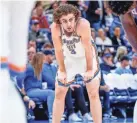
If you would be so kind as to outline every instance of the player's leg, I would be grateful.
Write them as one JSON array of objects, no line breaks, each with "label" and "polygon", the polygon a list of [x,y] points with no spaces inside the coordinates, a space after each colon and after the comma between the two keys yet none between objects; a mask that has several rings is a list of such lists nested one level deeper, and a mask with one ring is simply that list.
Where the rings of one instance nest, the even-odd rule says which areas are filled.
[{"label": "player's leg", "polygon": [[[27,58],[27,41],[28,33],[29,21],[34,1],[10,1],[10,28],[9,41],[10,52],[9,57],[9,67],[12,72],[11,71],[11,75],[18,75],[18,73],[24,72],[26,64]],[[14,86],[12,82],[10,81],[9,85],[10,85],[9,93],[8,107],[10,111],[8,113],[10,114],[8,114],[10,121],[10,122],[17,123],[25,123],[26,121],[26,114],[24,110],[25,110],[24,104],[23,104],[21,99],[20,99],[19,95]],[[15,74],[12,74],[13,73]]]},{"label": "player's leg", "polygon": [[100,79],[97,77],[95,78],[90,82],[86,84],[86,86],[90,102],[90,109],[93,119],[94,123],[102,123],[102,109],[100,100],[99,95],[99,93]]},{"label": "player's leg", "polygon": [[11,12],[10,25],[10,30],[11,32],[9,36],[10,38],[10,43],[9,41],[10,49],[9,62],[9,66],[12,71],[13,72],[17,73],[19,72],[23,72],[25,68],[27,60],[27,48],[29,25],[31,14],[31,12],[33,8],[34,3],[33,0],[31,1],[27,0],[29,1],[11,1],[10,12]]},{"label": "player's leg", "polygon": [[12,81],[9,81],[9,87],[8,92],[9,92],[8,96],[8,100],[6,110],[7,108],[7,114],[9,122],[14,123],[27,123],[26,112],[25,106],[22,99],[21,100],[21,96],[20,96],[15,88],[15,87]]},{"label": "player's leg", "polygon": [[137,123],[137,101],[136,101],[134,109],[133,119],[133,123]]},{"label": "player's leg", "polygon": [[9,52],[8,44],[8,40],[9,24],[10,20],[9,19],[10,15],[9,8],[10,4],[8,2],[4,2],[0,1],[0,19],[1,17],[0,22],[0,123],[7,123],[9,122],[7,116],[7,112],[6,108],[7,110],[8,98],[8,92],[10,79],[8,71],[8,63],[7,65]]},{"label": "player's leg", "polygon": [[56,82],[55,94],[55,98],[53,106],[53,116],[52,123],[60,123],[62,115],[64,111],[65,99],[66,94],[68,90],[68,87],[66,87],[58,85],[58,82]]}]

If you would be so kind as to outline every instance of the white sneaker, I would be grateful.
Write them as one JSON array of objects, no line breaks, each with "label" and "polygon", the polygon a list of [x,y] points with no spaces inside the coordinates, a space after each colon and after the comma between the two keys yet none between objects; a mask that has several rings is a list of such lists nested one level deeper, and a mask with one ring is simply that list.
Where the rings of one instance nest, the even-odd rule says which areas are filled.
[{"label": "white sneaker", "polygon": [[91,114],[90,116],[87,112],[83,117],[83,120],[93,121],[92,116],[91,118]]},{"label": "white sneaker", "polygon": [[82,120],[83,117],[80,110],[79,112],[78,110],[77,115],[77,116],[81,118]]},{"label": "white sneaker", "polygon": [[74,113],[70,115],[68,119],[70,121],[81,122],[82,120],[82,119],[78,117],[75,113]]},{"label": "white sneaker", "polygon": [[[61,118],[61,121],[64,121],[65,119],[65,117],[63,115]],[[52,115],[50,115],[49,120],[49,122],[52,121]]]},{"label": "white sneaker", "polygon": [[64,121],[66,119],[63,117],[62,116],[61,121]]}]

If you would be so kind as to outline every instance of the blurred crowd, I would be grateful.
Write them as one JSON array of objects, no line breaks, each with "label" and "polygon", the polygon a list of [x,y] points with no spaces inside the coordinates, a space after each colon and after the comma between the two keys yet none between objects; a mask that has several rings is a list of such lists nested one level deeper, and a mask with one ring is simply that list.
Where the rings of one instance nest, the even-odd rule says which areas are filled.
[{"label": "blurred crowd", "polygon": [[[103,118],[108,119],[117,119],[117,117],[113,115],[112,107],[110,99],[110,94],[111,90],[109,86],[105,83],[104,74],[115,73],[120,75],[123,74],[137,74],[137,55],[134,50],[129,43],[121,23],[119,17],[113,14],[111,10],[100,0],[96,1],[72,1],[63,0],[59,1],[37,1],[33,9],[31,14],[29,26],[28,41],[28,52],[27,50],[28,61],[26,71],[23,75],[16,77],[17,84],[17,88],[22,96],[27,110],[27,117],[29,120],[35,118],[34,112],[37,105],[41,105],[44,103],[48,106],[45,109],[46,115],[48,116],[49,120],[52,119],[52,111],[53,103],[55,95],[55,79],[58,65],[57,64],[54,52],[54,48],[51,36],[50,26],[53,21],[53,12],[59,5],[67,3],[72,4],[78,7],[81,12],[81,16],[89,21],[91,26],[91,34],[97,46],[99,62],[100,62],[101,73],[100,96],[102,100],[103,112]],[[73,121],[81,121],[85,119],[91,121],[92,121],[92,117],[89,111],[89,101],[85,86],[71,85],[69,90],[66,96],[65,103],[65,108],[64,115],[62,116],[62,120],[67,119]],[[40,79],[35,78],[35,73],[40,71]],[[44,59],[44,63],[40,62]],[[38,70],[34,71],[34,68]]]}]

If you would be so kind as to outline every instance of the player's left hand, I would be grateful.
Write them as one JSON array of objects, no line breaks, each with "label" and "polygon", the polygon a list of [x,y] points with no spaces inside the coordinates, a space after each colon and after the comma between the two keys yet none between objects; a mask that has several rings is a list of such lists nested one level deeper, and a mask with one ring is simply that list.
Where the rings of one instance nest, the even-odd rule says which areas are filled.
[{"label": "player's left hand", "polygon": [[93,72],[91,70],[87,71],[84,75],[84,81],[87,81],[93,77]]}]

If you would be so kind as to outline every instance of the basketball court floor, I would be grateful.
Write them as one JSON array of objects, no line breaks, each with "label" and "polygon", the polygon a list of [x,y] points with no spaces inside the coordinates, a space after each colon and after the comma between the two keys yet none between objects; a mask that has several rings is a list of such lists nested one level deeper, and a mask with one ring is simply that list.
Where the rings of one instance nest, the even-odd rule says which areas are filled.
[{"label": "basketball court floor", "polygon": [[[122,119],[112,120],[106,120],[102,122],[104,123],[133,123],[133,120],[130,118],[126,119]],[[32,121],[28,123],[52,123],[44,120],[42,121]],[[63,121],[63,122],[60,123],[94,123],[92,122],[74,122]]]}]

